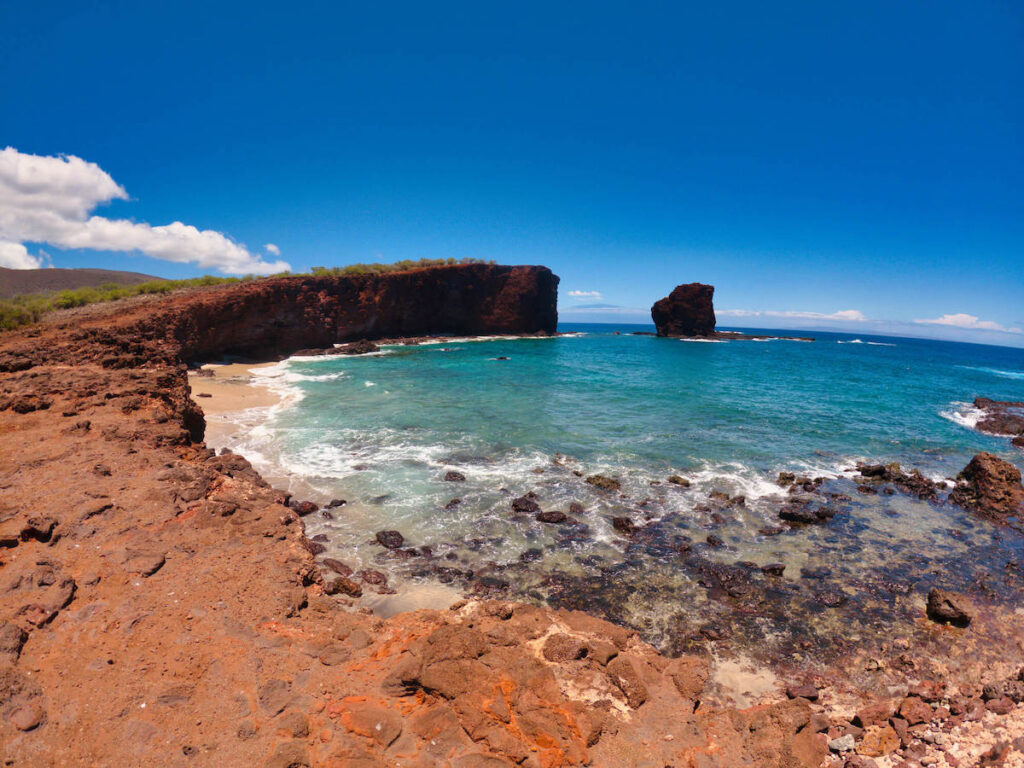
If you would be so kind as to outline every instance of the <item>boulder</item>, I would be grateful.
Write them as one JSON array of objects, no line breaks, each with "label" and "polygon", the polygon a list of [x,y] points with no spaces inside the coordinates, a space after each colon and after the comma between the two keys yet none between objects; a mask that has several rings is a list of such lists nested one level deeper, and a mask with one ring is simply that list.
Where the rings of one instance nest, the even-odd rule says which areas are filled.
[{"label": "boulder", "polygon": [[400,532],[392,530],[385,530],[376,533],[376,539],[378,543],[387,549],[393,550],[401,548],[404,542],[404,537]]},{"label": "boulder", "polygon": [[982,515],[1000,521],[1024,513],[1024,487],[1022,487],[1020,471],[1014,465],[986,452],[976,455],[957,476],[957,486],[949,496],[951,502]]},{"label": "boulder", "polygon": [[616,491],[621,489],[621,482],[617,479],[608,477],[600,474],[594,474],[585,479],[586,483],[602,490],[611,491]]},{"label": "boulder", "polygon": [[666,297],[656,302],[652,307],[651,312],[658,336],[711,336],[715,333],[716,319],[713,306],[714,287],[706,284],[693,283],[679,285]]},{"label": "boulder", "polygon": [[972,619],[970,612],[970,606],[962,596],[937,588],[932,588],[929,592],[927,597],[926,614],[933,622],[950,624],[960,627],[965,627],[969,625]]}]

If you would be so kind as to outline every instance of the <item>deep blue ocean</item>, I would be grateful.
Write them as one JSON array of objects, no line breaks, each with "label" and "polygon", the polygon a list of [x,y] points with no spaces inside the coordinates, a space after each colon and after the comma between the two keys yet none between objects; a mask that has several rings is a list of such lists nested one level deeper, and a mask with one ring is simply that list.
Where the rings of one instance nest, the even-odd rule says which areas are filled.
[{"label": "deep blue ocean", "polygon": [[[561,337],[449,341],[386,348],[371,356],[291,359],[262,373],[288,396],[288,404],[258,418],[233,446],[307,498],[347,500],[331,520],[319,517],[306,524],[356,567],[382,562],[372,536],[380,529],[399,529],[411,546],[430,546],[434,557],[466,572],[490,574],[518,597],[576,605],[552,584],[563,577],[599,590],[594,578],[633,584],[633,594],[600,606],[580,605],[641,629],[664,644],[675,600],[705,600],[693,573],[657,555],[637,555],[612,527],[612,517],[625,515],[701,544],[712,530],[725,544],[701,555],[714,562],[787,563],[787,578],[799,580],[800,569],[827,563],[836,574],[874,571],[918,585],[918,569],[940,568],[966,557],[980,570],[1021,555],[1021,541],[949,505],[931,504],[900,495],[863,497],[853,493],[851,470],[858,461],[899,462],[934,479],[951,478],[979,451],[990,451],[1021,466],[1023,454],[1003,439],[975,432],[973,397],[1024,401],[1024,350],[916,339],[813,332],[816,341],[695,342],[631,334],[647,326],[563,325]],[[781,470],[829,479],[826,487],[851,497],[843,515],[827,526],[762,537],[757,531],[775,523],[786,494],[774,481]],[[573,501],[582,506],[580,536],[511,512],[509,499],[534,492],[542,508],[565,511]],[[431,575],[413,563],[396,566],[392,586],[430,581]],[[595,472],[621,480],[620,493],[601,493],[582,481]],[[713,492],[745,496],[745,506],[720,509],[708,502]],[[674,473],[691,480],[687,491],[664,483]],[[444,480],[449,470],[465,475],[464,483]],[[968,567],[953,582],[977,577]]]}]

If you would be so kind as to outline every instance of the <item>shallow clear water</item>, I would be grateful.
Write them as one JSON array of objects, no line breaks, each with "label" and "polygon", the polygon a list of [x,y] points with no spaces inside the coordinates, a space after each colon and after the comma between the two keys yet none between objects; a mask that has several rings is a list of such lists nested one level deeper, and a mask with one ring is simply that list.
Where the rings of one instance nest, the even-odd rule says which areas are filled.
[{"label": "shallow clear water", "polygon": [[[705,343],[629,335],[636,327],[562,326],[577,335],[546,339],[501,339],[392,346],[373,356],[294,359],[266,371],[275,386],[287,390],[292,402],[249,430],[235,447],[271,474],[285,474],[318,500],[347,499],[330,520],[320,516],[306,520],[310,535],[327,534],[329,550],[356,566],[384,562],[396,582],[446,580],[479,592],[492,591],[593,610],[642,629],[653,642],[679,649],[713,616],[718,626],[733,625],[736,612],[709,605],[707,563],[786,564],[783,580],[750,577],[760,602],[800,603],[817,622],[878,607],[890,612],[904,598],[892,581],[920,590],[923,578],[967,558],[969,565],[943,576],[945,586],[966,587],[988,573],[1001,574],[993,594],[1014,593],[1021,585],[1003,574],[1005,563],[1021,556],[1021,539],[953,508],[899,495],[859,495],[848,471],[859,460],[900,462],[935,479],[954,476],[977,451],[988,450],[1020,464],[1021,455],[1004,440],[971,430],[973,397],[1024,400],[1024,351],[964,344],[817,333],[814,343],[788,341]],[[829,523],[764,536],[759,530],[776,525],[787,493],[773,482],[782,469],[827,479],[821,493],[844,494],[831,502],[839,514]],[[548,525],[511,510],[511,499],[533,491],[542,509],[568,511],[571,501],[583,506],[571,525]],[[394,558],[371,541],[379,529],[399,529],[410,546],[430,546],[431,557]],[[623,484],[618,493],[599,491],[583,481],[593,472],[615,477]],[[611,525],[617,515],[648,526],[639,538],[622,537]],[[791,607],[770,633],[784,635],[801,620]],[[746,497],[742,505],[709,498],[712,490]],[[799,571],[827,566],[830,575],[809,580]],[[692,481],[688,490],[664,482],[672,473]],[[466,482],[445,482],[449,470],[463,473]],[[703,543],[710,532],[722,539],[723,547]],[[751,638],[751,626],[731,629]]]}]

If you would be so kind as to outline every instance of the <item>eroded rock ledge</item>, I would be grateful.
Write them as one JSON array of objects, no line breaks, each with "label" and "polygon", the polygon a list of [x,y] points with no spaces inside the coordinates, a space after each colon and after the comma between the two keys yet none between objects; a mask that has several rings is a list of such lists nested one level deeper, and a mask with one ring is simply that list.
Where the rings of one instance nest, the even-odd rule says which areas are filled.
[{"label": "eroded rock ledge", "polygon": [[[435,766],[586,765],[817,766],[826,751],[823,725],[804,698],[740,711],[711,707],[702,699],[708,664],[698,657],[667,660],[628,631],[582,614],[496,602],[470,602],[451,611],[416,611],[384,621],[345,608],[343,598],[326,595],[299,517],[240,455],[215,455],[202,444],[203,416],[190,398],[184,362],[227,352],[269,355],[361,336],[432,332],[528,332],[553,330],[555,277],[541,268],[466,268],[453,273],[392,275],[377,278],[267,281],[82,312],[0,338],[0,747],[7,765]],[[436,295],[405,294],[428,285],[442,286]]]}]

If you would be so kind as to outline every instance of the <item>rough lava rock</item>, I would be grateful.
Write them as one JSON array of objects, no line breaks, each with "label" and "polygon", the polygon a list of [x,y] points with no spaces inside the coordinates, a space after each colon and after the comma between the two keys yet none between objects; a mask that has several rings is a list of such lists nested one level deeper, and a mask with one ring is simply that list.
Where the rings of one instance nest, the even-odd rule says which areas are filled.
[{"label": "rough lava rock", "polygon": [[714,286],[699,283],[679,284],[668,296],[656,302],[652,307],[651,312],[658,336],[711,336],[715,333],[716,319],[713,306]]},{"label": "rough lava rock", "polygon": [[957,476],[957,485],[950,495],[949,500],[954,503],[988,518],[1001,522],[1010,522],[1006,519],[1024,515],[1024,488],[1021,483],[1021,473],[1014,465],[986,452],[976,455]]}]

